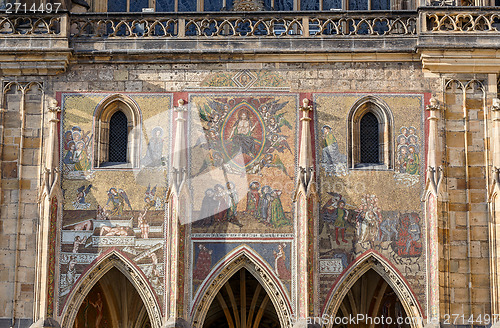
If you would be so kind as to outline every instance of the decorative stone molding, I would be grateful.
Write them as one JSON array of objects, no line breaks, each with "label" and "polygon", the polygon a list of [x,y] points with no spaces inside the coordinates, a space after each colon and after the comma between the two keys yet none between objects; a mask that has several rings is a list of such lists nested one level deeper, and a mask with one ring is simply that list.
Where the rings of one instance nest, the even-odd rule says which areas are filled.
[{"label": "decorative stone molding", "polygon": [[143,301],[148,313],[152,328],[160,328],[162,323],[162,314],[158,303],[151,287],[143,274],[120,253],[116,251],[112,251],[96,262],[91,269],[81,276],[69,295],[66,304],[63,309],[61,322],[63,327],[72,327],[74,323],[80,307],[86,296],[98,281],[113,267],[117,268],[133,285]]},{"label": "decorative stone molding", "polygon": [[[408,317],[423,318],[420,307],[415,297],[410,288],[396,270],[379,255],[373,252],[368,252],[357,260],[355,264],[340,278],[331,292],[323,313],[332,316],[336,315],[340,306],[348,292],[360,277],[365,274],[368,270],[372,269],[378,273],[388,284],[395,292],[402,304]],[[422,328],[424,323],[420,320],[411,321],[411,328]],[[330,321],[328,328],[333,327],[333,320]]]},{"label": "decorative stone molding", "polygon": [[[221,12],[211,14],[209,19],[204,15],[184,15],[173,18],[161,17],[153,15],[141,16],[112,16],[99,14],[71,15],[71,38],[93,37],[98,38],[111,37],[134,38],[154,37],[163,38],[204,37],[208,38],[223,37],[281,37],[300,38],[307,36],[318,38],[326,36],[361,36],[373,38],[385,36],[412,36],[417,34],[417,13],[399,13],[395,15],[379,13],[365,13],[361,14],[351,13],[347,16],[343,13],[333,13],[301,14],[296,12],[292,15],[286,14],[258,12],[254,14],[248,13],[244,17],[231,13]],[[233,6],[235,11],[259,11],[263,9],[262,1],[258,0],[238,0]],[[190,31],[188,36],[185,31]]]},{"label": "decorative stone molding", "polygon": [[447,12],[443,11],[435,13],[425,13],[424,19],[426,20],[426,25],[427,29],[424,31],[441,32],[446,32],[461,33],[466,32],[471,33],[486,32],[500,32],[496,27],[498,18],[499,18],[498,11],[487,11],[464,9],[466,10],[459,11]]},{"label": "decorative stone molding", "polygon": [[233,5],[233,10],[236,11],[256,11],[263,10],[264,6],[262,0],[236,0]]},{"label": "decorative stone molding", "polygon": [[239,253],[235,258],[218,270],[211,281],[205,285],[205,289],[201,291],[203,295],[199,301],[195,304],[192,317],[192,328],[202,328],[206,315],[214,299],[219,291],[230,278],[242,268],[246,269],[259,281],[271,300],[276,310],[282,328],[292,328],[291,322],[292,314],[285,296],[278,284],[278,278],[262,265],[264,261],[260,259],[248,249],[243,246],[230,253],[233,254]]}]

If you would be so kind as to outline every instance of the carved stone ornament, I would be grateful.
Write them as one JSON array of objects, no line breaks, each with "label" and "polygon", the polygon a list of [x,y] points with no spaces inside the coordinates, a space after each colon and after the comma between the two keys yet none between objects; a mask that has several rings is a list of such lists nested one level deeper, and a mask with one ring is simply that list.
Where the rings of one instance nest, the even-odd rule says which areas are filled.
[{"label": "carved stone ornament", "polygon": [[236,0],[233,5],[233,10],[236,11],[259,11],[264,9],[263,1],[259,0]]},{"label": "carved stone ornament", "polygon": [[305,98],[302,101],[303,105],[299,107],[300,110],[305,111],[311,111],[313,110],[313,106],[308,104],[310,103],[309,99]]},{"label": "carved stone ornament", "polygon": [[429,105],[426,106],[426,110],[432,111],[439,110],[440,108],[439,101],[434,97],[432,97],[429,101]]}]

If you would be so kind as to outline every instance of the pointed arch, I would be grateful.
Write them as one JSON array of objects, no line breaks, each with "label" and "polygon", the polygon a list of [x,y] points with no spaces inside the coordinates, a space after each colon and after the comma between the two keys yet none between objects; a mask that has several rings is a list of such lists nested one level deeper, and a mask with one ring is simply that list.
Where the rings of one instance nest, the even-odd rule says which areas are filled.
[{"label": "pointed arch", "polygon": [[286,328],[291,328],[292,311],[290,301],[283,285],[279,279],[269,267],[267,263],[252,249],[246,245],[242,245],[226,255],[224,259],[220,261],[218,266],[214,267],[200,287],[199,291],[195,296],[194,305],[191,311],[192,325],[193,328],[202,327],[207,313],[211,305],[219,291],[233,275],[243,268],[247,269],[257,280],[262,286],[271,300],[275,308],[279,318],[281,327]]},{"label": "pointed arch", "polygon": [[94,111],[94,158],[93,163],[96,168],[108,166],[109,158],[109,151],[110,121],[112,116],[118,112],[122,112],[127,117],[127,154],[126,158],[129,166],[134,168],[139,166],[141,129],[142,123],[142,114],[139,107],[135,101],[126,95],[120,94],[113,94],[103,99],[96,107]]},{"label": "pointed arch", "polygon": [[[369,250],[358,257],[346,270],[338,279],[330,291],[322,313],[334,317],[337,313],[345,297],[354,284],[368,271],[372,269],[380,275],[394,291],[401,302],[408,317],[417,318],[423,318],[422,308],[418,302],[414,293],[404,278],[396,268],[381,254],[373,250]],[[419,328],[423,327],[423,320],[416,320],[409,325],[413,328]]]},{"label": "pointed arch", "polygon": [[160,328],[162,323],[162,316],[161,309],[152,288],[143,273],[120,252],[115,249],[111,250],[95,260],[93,265],[80,277],[68,296],[67,300],[62,312],[61,327],[73,327],[75,319],[82,303],[89,292],[95,285],[107,272],[113,268],[118,269],[132,284],[138,293],[146,308],[153,328]]},{"label": "pointed arch", "polygon": [[379,163],[383,165],[382,168],[393,169],[394,165],[393,147],[394,131],[394,118],[392,112],[387,104],[383,100],[376,96],[368,95],[357,100],[352,106],[349,112],[347,126],[348,124],[347,146],[348,144],[348,163],[349,169],[363,167],[361,159],[361,140],[360,136],[361,130],[361,120],[366,114],[370,113],[374,115],[378,122]]}]

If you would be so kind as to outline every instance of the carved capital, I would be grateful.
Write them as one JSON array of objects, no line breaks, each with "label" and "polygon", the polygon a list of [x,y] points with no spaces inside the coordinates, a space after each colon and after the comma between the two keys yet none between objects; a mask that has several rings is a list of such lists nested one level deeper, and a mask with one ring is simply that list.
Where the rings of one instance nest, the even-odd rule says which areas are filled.
[{"label": "carved capital", "polygon": [[429,105],[426,106],[426,110],[431,111],[438,111],[440,109],[440,105],[438,100],[434,97],[431,97],[430,102],[429,100]]},{"label": "carved capital", "polygon": [[179,112],[183,112],[187,111],[187,108],[186,103],[184,99],[179,99],[178,102],[178,106],[176,107],[174,107],[174,111]]},{"label": "carved capital", "polygon": [[310,103],[309,99],[305,98],[302,101],[303,105],[298,108],[302,111],[311,111],[313,110],[313,106],[308,104]]}]

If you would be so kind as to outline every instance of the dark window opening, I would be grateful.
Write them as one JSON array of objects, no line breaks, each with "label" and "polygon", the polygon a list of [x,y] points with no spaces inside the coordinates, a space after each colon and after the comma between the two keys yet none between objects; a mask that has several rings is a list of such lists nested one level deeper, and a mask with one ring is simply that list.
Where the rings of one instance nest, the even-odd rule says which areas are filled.
[{"label": "dark window opening", "polygon": [[111,116],[109,127],[109,151],[108,162],[120,162],[122,163],[127,162],[127,150],[128,138],[127,117],[123,112],[119,111]]},{"label": "dark window opening", "polygon": [[360,163],[373,163],[380,164],[379,151],[379,123],[376,117],[373,113],[369,112],[364,115],[361,119],[360,124]]}]

